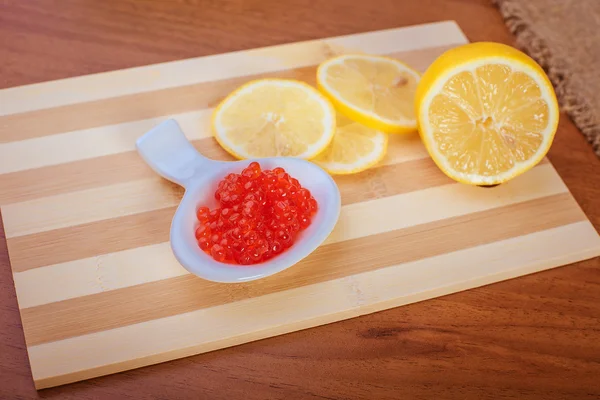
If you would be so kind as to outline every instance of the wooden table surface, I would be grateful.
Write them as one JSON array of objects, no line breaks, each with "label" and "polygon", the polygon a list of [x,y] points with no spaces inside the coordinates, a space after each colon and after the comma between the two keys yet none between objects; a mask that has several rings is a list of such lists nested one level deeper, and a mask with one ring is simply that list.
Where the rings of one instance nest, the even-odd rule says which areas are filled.
[{"label": "wooden table surface", "polygon": [[[36,392],[32,384],[3,231],[0,234],[0,399],[56,398],[61,399],[133,398],[138,399],[398,399],[583,399],[600,397],[600,259],[596,259],[449,296],[215,352],[60,387]],[[457,21],[471,41],[490,40],[513,44],[497,10],[486,0],[372,0],[352,3],[346,0],[313,1],[309,0],[146,0],[1,0],[0,5],[0,88],[256,47],[452,19]],[[564,116],[549,157],[596,228],[600,228],[600,161],[568,118]]]}]

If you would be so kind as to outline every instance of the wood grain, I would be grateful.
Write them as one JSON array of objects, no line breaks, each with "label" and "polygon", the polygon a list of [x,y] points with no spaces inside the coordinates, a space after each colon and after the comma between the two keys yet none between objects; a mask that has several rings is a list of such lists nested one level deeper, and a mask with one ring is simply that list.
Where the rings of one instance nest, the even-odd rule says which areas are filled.
[{"label": "wood grain", "polygon": [[[34,345],[61,340],[114,328],[239,301],[268,294],[375,270],[385,266],[404,263],[511,238],[582,221],[585,216],[572,205],[573,200],[566,193],[501,208],[433,222],[388,232],[322,246],[310,257],[299,263],[297,268],[288,270],[274,278],[254,284],[231,285],[210,283],[190,275],[163,280],[47,304],[22,310],[22,319],[27,328],[28,345]],[[511,214],[529,223],[525,225],[503,223]],[[542,220],[529,220],[534,209],[549,217]],[[474,231],[482,233],[466,241],[463,237]],[[434,248],[426,244],[433,240],[442,244]],[[369,248],[378,248],[376,253],[369,252]]]},{"label": "wood grain", "polygon": [[[134,93],[117,96],[113,93],[109,99],[85,101],[89,96],[87,92],[64,100],[65,103],[79,99],[76,103],[44,108],[14,114],[0,108],[0,114],[7,113],[3,120],[3,128],[7,133],[3,134],[0,143],[35,138],[87,128],[99,127],[155,118],[160,116],[185,113],[200,109],[215,107],[225,96],[239,86],[251,80],[267,77],[273,77],[302,80],[314,85],[316,81],[316,65],[326,58],[322,56],[316,57],[310,53],[315,47],[320,48],[324,44],[309,42],[306,49],[302,48],[292,54],[288,62],[277,65],[277,69],[288,68],[284,70],[270,72],[275,68],[263,68],[269,62],[263,62],[265,55],[258,53],[250,65],[257,65],[256,69],[263,69],[268,72],[233,77],[225,79],[216,78],[212,81],[190,84],[185,81],[177,82],[180,86],[152,90],[152,86],[139,88],[140,93]],[[382,52],[382,55],[397,57],[422,70],[438,56],[462,39],[458,34],[443,36],[444,32],[440,32],[441,38],[434,47],[409,51]],[[139,79],[145,75],[144,71],[133,69],[123,77],[107,74],[106,78],[111,80],[111,86],[122,87],[131,79],[128,75],[134,75]],[[168,76],[177,76],[176,66],[167,63],[163,72],[155,71],[157,78]],[[240,59],[228,59],[221,61],[237,65],[248,66],[246,52],[238,54]],[[297,65],[295,58],[305,55],[306,59],[315,65],[299,68],[289,68],[289,65]],[[336,55],[353,49],[340,46],[336,52],[327,50],[326,54]],[[202,68],[198,71],[192,66],[186,66],[185,70],[192,69],[195,75],[208,79],[202,73]],[[218,76],[227,75],[226,71],[217,70],[208,75]],[[106,82],[92,83],[85,82],[85,86],[104,85],[108,86]],[[86,115],[85,119],[73,118],[73,115]],[[14,95],[8,90],[5,97],[10,98]],[[129,111],[125,114],[118,112],[125,108]],[[68,89],[61,89],[61,98],[64,94]],[[57,101],[50,96],[49,101]],[[160,67],[147,67],[155,70]],[[123,80],[123,85],[117,80]],[[268,56],[273,57],[277,52]],[[34,92],[34,96],[40,96]],[[272,52],[279,50],[275,48]]]},{"label": "wood grain", "polygon": [[[0,175],[0,186],[4,189],[0,194],[0,205],[24,202],[67,193],[75,188],[82,190],[90,189],[146,179],[151,179],[155,182],[161,182],[147,165],[139,163],[138,155],[133,150],[119,153],[99,156],[92,158],[58,164],[49,163],[22,170],[18,172],[10,172]],[[383,161],[383,165],[410,161],[428,157],[417,135],[413,134],[405,137],[395,137],[390,139],[390,145],[391,149]],[[207,157],[225,160],[234,160],[211,138],[192,140],[195,147]],[[168,186],[169,182],[156,183],[156,186]],[[24,152],[25,145],[20,148],[10,150]],[[37,150],[35,146],[29,146],[28,150],[33,152]],[[59,155],[68,157],[69,152],[63,151]],[[20,183],[24,181],[30,182],[26,188]],[[40,174],[38,168],[44,166],[44,173]],[[52,181],[47,180],[47,176],[52,176]],[[111,140],[104,138],[103,144]],[[29,141],[13,142],[23,144]],[[81,145],[82,149],[90,144]],[[30,165],[32,162],[22,162]],[[137,130],[138,135],[143,131]]]},{"label": "wood grain", "polygon": [[[399,398],[472,398],[595,398],[600,391],[597,381],[600,355],[598,336],[598,260],[591,261],[442,298],[238,347],[42,392],[43,397],[70,398],[125,398],[135,392],[135,398],[196,398],[200,389],[206,398]],[[396,2],[378,1],[353,5],[339,1],[326,2],[316,13],[312,1],[243,3],[236,1],[214,3],[200,1],[140,2],[131,1],[4,2],[0,9],[0,51],[5,61],[0,67],[4,87],[245,48],[456,18],[471,40],[496,40],[511,43],[499,17],[487,1],[435,0]],[[590,219],[598,227],[600,178],[598,162],[573,126],[564,119],[549,157]],[[9,270],[2,267],[1,320],[7,321],[2,332],[0,398],[34,398]],[[0,263],[9,266],[6,257]]]},{"label": "wood grain", "polygon": [[[133,200],[139,199],[131,208],[131,212],[126,212],[128,205],[121,186],[104,187],[110,199],[117,197],[120,201],[111,201],[112,205],[104,215],[94,215],[95,210],[84,209],[78,218],[76,207],[94,207],[94,202],[99,201],[106,196],[93,196],[94,192],[74,192],[79,199],[73,199],[74,215],[69,213],[70,203],[58,202],[60,206],[68,208],[62,213],[68,221],[66,227],[53,228],[50,220],[40,217],[43,227],[36,233],[13,235],[12,224],[24,222],[19,217],[19,208],[23,208],[23,203],[2,208],[5,214],[16,211],[16,215],[5,218],[7,243],[11,256],[13,270],[17,272],[48,265],[160,243],[168,240],[169,228],[174,212],[183,193],[182,189],[156,179],[154,187],[165,195],[142,193],[136,193]],[[450,183],[449,179],[438,171],[430,159],[421,159],[404,163],[378,167],[369,174],[353,180],[346,178],[339,179],[340,192],[344,197],[343,204],[351,204],[379,197],[391,196],[429,188]],[[410,172],[416,169],[422,171],[422,175],[402,180],[396,179],[399,174]],[[159,200],[149,200],[154,206],[149,210],[143,210],[149,202],[145,196],[157,196]],[[374,191],[373,173],[384,190]],[[42,200],[42,208],[32,215],[46,214],[46,203]],[[136,186],[135,181],[128,183],[128,187]],[[171,200],[164,201],[159,197],[165,197]],[[47,213],[52,214],[52,209],[48,209]]]},{"label": "wood grain", "polygon": [[[292,331],[326,323],[330,320],[330,314],[347,318],[423,300],[433,295],[441,295],[464,289],[464,278],[471,275],[473,269],[479,267],[478,258],[492,256],[487,266],[489,274],[479,282],[483,284],[513,277],[515,272],[523,270],[522,257],[529,257],[525,267],[528,273],[544,270],[545,262],[531,255],[531,249],[544,250],[566,263],[577,259],[567,254],[576,255],[594,246],[593,236],[594,228],[586,221],[505,240],[472,247],[454,252],[412,261],[354,275],[325,280],[319,283],[288,288],[230,303],[229,302],[180,314],[129,325],[121,325],[107,331],[82,335],[66,340],[35,345],[28,348],[30,359],[39,367],[34,370],[34,377],[38,386],[43,387],[71,382],[95,376],[99,373],[109,373],[169,359],[217,349]],[[446,266],[452,262],[455,281],[449,282],[438,274],[439,267]],[[256,309],[264,307],[264,303],[279,304],[258,318],[250,317]],[[303,303],[291,324],[279,324],[280,319],[289,319],[289,308],[297,308],[298,302]],[[75,359],[58,365],[54,360],[75,355]],[[518,260],[521,266],[511,272],[505,267]],[[349,258],[349,265],[358,270],[361,264]],[[569,240],[574,234],[586,239],[578,241]],[[324,303],[323,293],[334,294]],[[205,338],[200,344],[196,338],[200,335]],[[566,253],[564,242],[570,243]],[[138,341],[144,335],[145,341]]]},{"label": "wood grain", "polygon": [[[469,214],[512,207],[518,208],[519,203],[537,200],[541,202],[550,197],[564,194],[566,189],[549,164],[537,167],[524,177],[493,191],[472,188],[469,195],[463,186],[453,184],[436,186],[430,188],[343,206],[340,218],[334,230],[326,240],[324,246],[363,238],[397,230],[411,231],[417,226],[430,226],[433,230],[440,225],[431,224],[436,221],[448,221],[461,216],[468,225]],[[182,275],[182,268],[163,242],[124,250],[20,271],[16,270],[14,276],[21,309],[67,299],[156,281]],[[418,204],[422,212],[398,213],[393,210],[414,208],[414,204]],[[58,287],[43,287],[48,280],[60,280],[65,284]],[[445,198],[450,204],[445,207],[439,207],[439,198]],[[537,187],[533,193],[522,189],[533,186]],[[567,202],[560,206],[573,207],[573,201]],[[473,205],[472,197],[477,195],[478,203]],[[135,262],[144,258],[144,263]],[[521,195],[514,194],[522,191]]]},{"label": "wood grain", "polygon": [[[4,225],[7,238],[22,236],[115,217],[153,211],[178,205],[183,194],[183,189],[153,175],[147,179],[112,184],[112,182],[89,189],[87,181],[83,185],[86,189],[4,205],[2,207],[5,212]],[[375,174],[386,188],[386,192],[378,196],[389,196],[449,183],[449,179],[439,174],[433,162],[425,154],[421,145],[415,153],[404,154],[407,149],[405,145],[414,141],[416,135],[404,140],[396,140],[398,146],[386,155],[386,159],[370,174],[364,174],[353,178],[343,177],[338,178],[340,189],[344,196],[342,204],[350,204],[374,198],[371,188],[372,183],[369,178]],[[423,172],[423,176],[410,176],[409,172],[417,169]],[[139,156],[131,153],[133,164],[139,167]],[[78,180],[70,180],[70,188],[78,188]],[[222,155],[220,150],[217,159],[230,160],[231,156]],[[400,181],[394,178],[400,175],[407,175],[407,179]],[[217,147],[216,142],[211,137],[211,147]],[[88,170],[89,175],[96,171]],[[29,196],[40,196],[34,193]],[[39,175],[47,175],[45,171]],[[89,204],[95,204],[92,209]]]}]

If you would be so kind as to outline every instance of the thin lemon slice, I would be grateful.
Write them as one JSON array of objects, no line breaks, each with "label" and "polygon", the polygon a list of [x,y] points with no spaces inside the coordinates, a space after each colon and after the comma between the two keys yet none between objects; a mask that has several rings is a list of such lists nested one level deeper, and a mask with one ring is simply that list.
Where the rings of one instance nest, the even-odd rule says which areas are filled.
[{"label": "thin lemon slice", "polygon": [[387,133],[402,133],[416,130],[416,123],[414,109],[414,98],[417,85],[420,77],[419,73],[400,61],[395,59],[379,56],[357,54],[339,56],[328,60],[319,65],[317,72],[317,83],[319,88],[332,102],[337,109],[351,119],[371,128]]},{"label": "thin lemon slice", "polygon": [[295,157],[308,159],[315,156],[328,146],[333,137],[335,129],[335,112],[330,102],[314,88],[302,82],[282,79],[263,79],[250,82],[237,89],[224,99],[213,112],[212,129],[216,140],[227,152],[240,159],[281,156]]},{"label": "thin lemon slice", "polygon": [[373,166],[383,159],[387,151],[388,139],[388,135],[382,132],[373,129],[352,121],[346,117],[338,114],[337,119],[337,126],[335,134],[331,143],[325,150],[312,160],[314,162],[331,174],[350,174],[363,171]]},{"label": "thin lemon slice", "polygon": [[477,185],[492,185],[502,183],[519,175],[536,165],[548,152],[556,132],[559,116],[559,109],[553,88],[542,68],[525,54],[509,46],[497,43],[481,42],[466,45],[447,51],[430,66],[423,76],[417,90],[415,103],[421,137],[429,153],[435,162],[446,175],[460,182]]}]

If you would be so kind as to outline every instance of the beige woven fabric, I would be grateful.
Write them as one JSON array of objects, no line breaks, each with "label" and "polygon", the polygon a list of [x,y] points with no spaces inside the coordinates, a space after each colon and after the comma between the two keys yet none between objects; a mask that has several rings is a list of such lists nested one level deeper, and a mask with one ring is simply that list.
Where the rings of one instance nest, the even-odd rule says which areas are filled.
[{"label": "beige woven fabric", "polygon": [[593,146],[596,153],[600,156],[600,0],[492,0],[499,8],[509,29],[516,37],[516,45],[527,53],[544,67],[553,83],[562,108],[567,113]]}]

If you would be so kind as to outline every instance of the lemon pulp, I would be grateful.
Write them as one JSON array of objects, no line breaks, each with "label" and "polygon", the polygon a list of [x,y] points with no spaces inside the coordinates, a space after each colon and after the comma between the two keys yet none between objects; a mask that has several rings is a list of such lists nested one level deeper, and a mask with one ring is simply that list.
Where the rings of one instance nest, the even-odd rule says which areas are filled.
[{"label": "lemon pulp", "polygon": [[400,61],[392,58],[378,56],[357,54],[339,56],[321,63],[317,72],[317,82],[320,89],[334,104],[339,111],[351,119],[373,129],[388,133],[398,133],[416,129],[414,106],[414,98],[420,74]]},{"label": "lemon pulp", "polygon": [[213,115],[212,128],[216,139],[226,151],[238,158],[250,158],[284,156],[304,158],[312,158],[322,151],[331,141],[335,128],[335,113],[330,102],[314,88],[302,82],[279,79],[264,79],[250,82],[232,93],[217,107]]},{"label": "lemon pulp", "polygon": [[388,135],[376,130],[355,122],[342,115],[338,114],[336,132],[329,146],[313,160],[316,163],[327,171],[332,174],[349,174],[363,171],[377,164],[385,155],[387,151],[388,139]]}]

